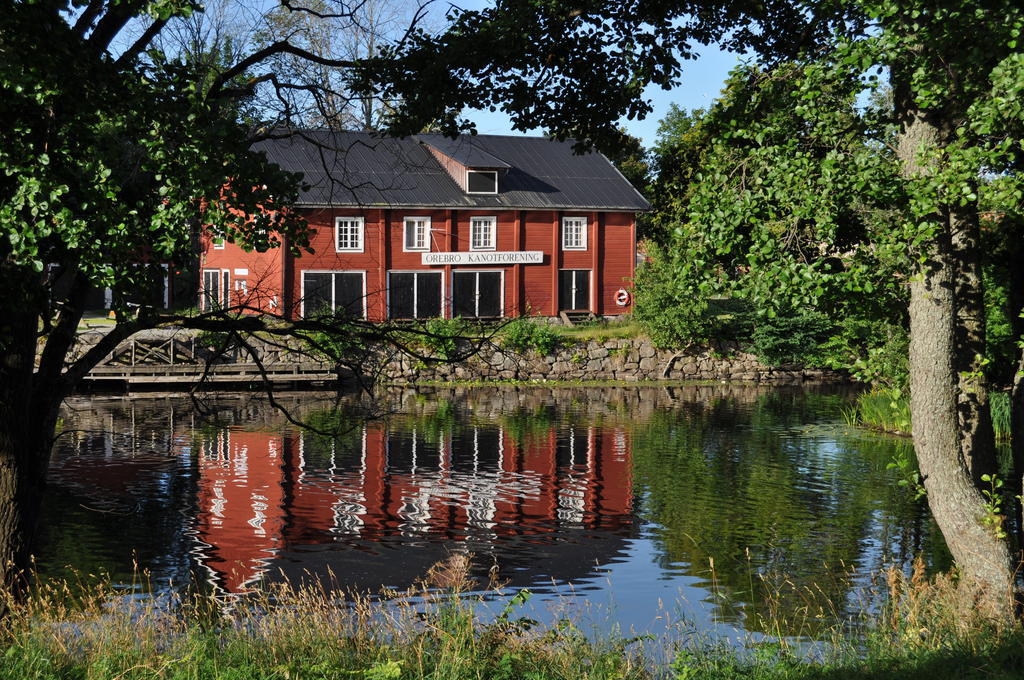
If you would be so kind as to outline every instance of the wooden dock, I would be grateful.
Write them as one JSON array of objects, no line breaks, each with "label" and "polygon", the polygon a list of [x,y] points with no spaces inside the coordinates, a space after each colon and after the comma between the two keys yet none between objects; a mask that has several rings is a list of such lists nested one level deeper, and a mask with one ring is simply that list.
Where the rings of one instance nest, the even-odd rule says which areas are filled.
[{"label": "wooden dock", "polygon": [[[339,381],[339,376],[332,363],[312,361],[305,354],[278,347],[260,347],[259,359],[263,369],[245,353],[236,348],[217,357],[213,348],[204,346],[195,336],[185,335],[180,331],[168,332],[150,331],[121,343],[116,349],[87,374],[85,381],[86,387],[140,389],[148,385],[166,388],[173,386],[190,387],[201,379],[210,384],[225,387],[261,384],[266,380],[278,387],[287,386],[306,387]],[[85,341],[83,350],[89,346]]]}]

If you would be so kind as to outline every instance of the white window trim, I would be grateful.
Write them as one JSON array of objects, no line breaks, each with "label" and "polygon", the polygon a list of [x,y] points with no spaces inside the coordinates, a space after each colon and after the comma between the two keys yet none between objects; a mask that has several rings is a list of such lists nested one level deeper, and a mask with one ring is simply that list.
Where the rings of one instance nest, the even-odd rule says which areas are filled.
[{"label": "white window trim", "polygon": [[[588,248],[588,240],[589,222],[587,218],[583,217],[574,216],[572,217],[562,217],[561,244],[562,250],[569,251],[586,251]],[[581,245],[566,245],[567,227],[570,223],[577,223],[582,221],[581,240]]]},{"label": "white window trim", "polygon": [[[337,270],[315,269],[305,269],[299,271],[300,285],[300,315],[305,319],[305,274],[358,274],[362,275],[362,286],[363,314],[362,319],[367,319],[368,312],[367,283],[367,270]],[[336,309],[335,290],[332,278],[331,295],[331,306],[332,312]]]},{"label": "white window trim", "polygon": [[[470,218],[470,237],[469,239],[470,251],[496,251],[497,229],[497,220],[496,216],[475,216]],[[490,246],[478,247],[474,245],[474,220],[484,220],[489,221],[490,241]]]},{"label": "white window trim", "polygon": [[[365,218],[361,216],[337,216],[335,219],[335,242],[336,252],[356,252],[360,253],[364,252],[365,244]],[[355,222],[358,226],[358,245],[349,247],[341,247],[340,242],[340,227],[342,222]]]},{"label": "white window trim", "polygon": [[[403,218],[403,231],[402,236],[403,248],[403,252],[429,252],[431,249],[431,233],[432,225],[430,216],[407,216]],[[425,247],[409,247],[408,231],[410,223],[416,221],[425,221]]]},{"label": "white window trim", "polygon": [[212,249],[219,250],[224,250],[226,246],[226,239],[222,237],[211,236]]},{"label": "white window trim", "polygon": [[206,284],[206,273],[217,272],[218,278],[218,284],[221,288],[218,303],[226,307],[230,307],[230,295],[232,288],[231,284],[233,280],[231,274],[231,270],[227,269],[212,267],[201,267],[200,277],[199,306],[202,311],[211,311],[208,302]]},{"label": "white window trim", "polygon": [[[392,320],[390,305],[391,275],[396,274],[408,273],[417,274],[439,274],[441,278],[440,284],[441,288],[441,318],[445,319],[450,318],[450,306],[451,298],[445,296],[446,288],[445,274],[443,270],[429,269],[401,269],[397,270],[387,270],[387,287],[385,291],[385,315],[388,320]],[[418,312],[418,277],[414,286],[414,314]],[[419,319],[415,315],[412,320]]]},{"label": "white window trim", "polygon": [[[473,194],[496,195],[498,192],[498,172],[491,170],[480,170],[466,169],[465,181],[466,193]],[[470,173],[485,173],[494,175],[494,184],[495,188],[494,191],[471,191],[469,188],[469,177]]]}]

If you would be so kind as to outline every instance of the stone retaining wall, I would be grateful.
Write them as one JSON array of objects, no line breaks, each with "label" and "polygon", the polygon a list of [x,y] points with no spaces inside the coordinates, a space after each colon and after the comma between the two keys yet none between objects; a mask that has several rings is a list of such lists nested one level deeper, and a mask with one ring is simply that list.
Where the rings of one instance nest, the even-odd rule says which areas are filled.
[{"label": "stone retaining wall", "polygon": [[[564,345],[550,355],[528,352],[520,354],[489,345],[463,363],[426,363],[413,357],[381,350],[368,352],[361,362],[368,373],[375,373],[378,381],[395,384],[411,384],[419,382],[485,381],[491,380],[524,381],[720,381],[758,383],[791,383],[845,380],[846,376],[834,372],[792,365],[771,367],[761,364],[754,356],[741,351],[735,343],[723,342],[683,352],[660,350],[644,339],[611,339]],[[315,358],[302,350],[298,340],[288,341],[296,347],[292,353],[279,345],[267,347],[254,340],[252,344],[259,350],[264,363],[275,368],[292,363],[309,363]],[[157,346],[173,337],[183,345],[191,342],[193,333],[179,331],[151,331],[135,337]],[[251,361],[246,354],[236,348],[217,357],[217,365]],[[213,354],[209,348],[192,346],[197,375],[204,359]],[[79,339],[79,352],[86,350],[96,338],[82,335]],[[333,370],[333,365],[324,362],[325,370]],[[189,362],[184,362],[176,368],[185,368]]]},{"label": "stone retaining wall", "polygon": [[805,369],[799,366],[764,366],[752,355],[742,352],[732,343],[717,343],[709,347],[683,352],[659,350],[646,340],[611,339],[600,342],[595,341],[563,347],[550,355],[541,355],[535,352],[518,354],[495,347],[484,348],[481,352],[464,363],[429,365],[408,356],[395,356],[380,369],[380,377],[387,382],[403,384],[425,381],[501,380],[613,381],[698,380],[733,381],[760,383],[796,383],[806,381],[843,380],[845,376],[831,371]]}]

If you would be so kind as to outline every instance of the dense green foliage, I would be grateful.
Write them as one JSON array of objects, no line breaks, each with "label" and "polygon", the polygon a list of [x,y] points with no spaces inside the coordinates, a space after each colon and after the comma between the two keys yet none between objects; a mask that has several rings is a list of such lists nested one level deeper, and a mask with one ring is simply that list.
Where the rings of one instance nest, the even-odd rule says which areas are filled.
[{"label": "dense green foliage", "polygon": [[696,283],[682,271],[668,262],[665,253],[660,249],[651,245],[648,254],[651,260],[639,268],[636,274],[634,287],[635,305],[633,317],[646,331],[655,344],[662,347],[684,346],[692,342],[708,339],[711,324],[706,316],[707,302],[703,296],[696,294]]},{"label": "dense green foliage", "polygon": [[[652,154],[652,197],[657,209],[650,228],[658,242],[649,246],[650,261],[637,272],[637,318],[660,346],[681,346],[728,334],[717,326],[713,301],[723,296],[746,302],[746,326],[753,330],[739,339],[768,363],[791,361],[850,370],[857,378],[905,388],[907,379],[907,283],[917,236],[908,236],[901,207],[907,199],[892,148],[892,94],[883,88],[859,107],[865,83],[842,78],[833,63],[812,61],[763,67],[743,66],[734,71],[721,95],[707,111],[687,112],[674,107],[662,122]],[[985,266],[988,370],[993,379],[1008,382],[1016,359],[1016,341],[1021,335],[1019,277],[1012,263],[1020,257],[1017,188],[1013,171],[978,188],[995,217],[986,224]]]},{"label": "dense green foliage", "polygon": [[[6,130],[0,150],[0,217],[0,251],[4,258],[4,276],[13,282],[14,268],[37,275],[48,263],[72,268],[89,282],[115,289],[115,306],[125,312],[124,298],[135,289],[149,284],[154,272],[139,263],[143,252],[157,262],[191,263],[200,221],[213,226],[217,234],[260,251],[279,245],[285,237],[297,252],[308,242],[305,222],[292,212],[260,209],[288,205],[296,196],[298,179],[269,164],[263,155],[250,150],[250,132],[203,87],[207,73],[162,54],[145,61],[130,60],[125,64],[83,57],[82,38],[57,10],[63,2],[16,3],[5,15],[0,42],[0,88],[5,93],[0,111]],[[191,2],[154,3],[153,11],[164,17],[194,11]]]},{"label": "dense green foliage", "polygon": [[[657,175],[653,185],[663,246],[651,249],[652,261],[637,274],[637,316],[661,345],[681,345],[723,333],[708,315],[708,302],[723,296],[747,303],[740,306],[739,340],[769,363],[789,362],[848,369],[875,377],[881,373],[874,360],[892,338],[893,329],[905,324],[905,264],[890,254],[896,247],[889,204],[893,201],[894,163],[883,147],[869,145],[864,136],[881,126],[870,109],[859,115],[854,104],[861,85],[829,81],[812,110],[791,104],[808,86],[809,75],[797,64],[782,64],[769,70],[745,65],[733,72],[721,96],[707,112],[674,109],[662,123],[654,152]],[[851,166],[863,170],[860,176],[850,172]],[[905,381],[905,372],[891,379]]]},{"label": "dense green foliage", "polygon": [[519,318],[506,324],[499,330],[501,346],[519,353],[524,353],[534,351],[545,355],[550,354],[556,350],[562,337],[547,324],[533,322],[527,319]]},{"label": "dense green foliage", "polygon": [[772,364],[796,363],[813,364],[817,357],[820,346],[829,336],[835,324],[821,312],[788,310],[776,316],[766,319],[755,327],[752,337],[752,347],[759,357]]}]

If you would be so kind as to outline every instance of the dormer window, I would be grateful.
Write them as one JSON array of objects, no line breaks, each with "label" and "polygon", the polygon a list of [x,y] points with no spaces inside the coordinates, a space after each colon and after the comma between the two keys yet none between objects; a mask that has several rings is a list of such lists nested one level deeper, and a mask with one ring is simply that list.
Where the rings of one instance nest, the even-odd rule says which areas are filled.
[{"label": "dormer window", "polygon": [[467,170],[467,193],[476,194],[497,194],[497,171],[489,170]]}]

